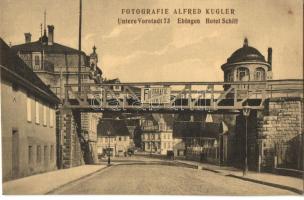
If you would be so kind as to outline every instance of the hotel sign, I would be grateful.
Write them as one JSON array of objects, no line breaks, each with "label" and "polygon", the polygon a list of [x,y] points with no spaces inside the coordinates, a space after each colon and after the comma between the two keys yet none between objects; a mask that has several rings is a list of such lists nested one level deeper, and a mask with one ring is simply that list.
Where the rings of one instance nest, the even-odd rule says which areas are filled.
[{"label": "hotel sign", "polygon": [[161,104],[170,103],[170,95],[171,91],[170,87],[166,87],[162,86],[163,87],[148,87],[142,88],[141,93],[141,99],[142,103],[151,104]]}]

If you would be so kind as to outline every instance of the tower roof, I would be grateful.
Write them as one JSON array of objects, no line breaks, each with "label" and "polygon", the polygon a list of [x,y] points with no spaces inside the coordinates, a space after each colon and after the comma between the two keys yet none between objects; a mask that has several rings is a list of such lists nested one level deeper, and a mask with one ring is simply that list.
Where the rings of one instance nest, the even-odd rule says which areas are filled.
[{"label": "tower roof", "polygon": [[244,42],[243,47],[242,47],[238,49],[227,59],[227,63],[234,63],[238,62],[251,61],[266,62],[266,61],[263,55],[255,48],[248,45],[248,39],[246,38],[245,37]]}]

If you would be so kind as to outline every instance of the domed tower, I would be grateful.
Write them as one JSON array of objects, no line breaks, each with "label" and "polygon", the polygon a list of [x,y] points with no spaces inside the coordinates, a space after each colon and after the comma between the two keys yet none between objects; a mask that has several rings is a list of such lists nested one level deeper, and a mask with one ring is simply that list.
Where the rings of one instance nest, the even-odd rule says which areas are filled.
[{"label": "domed tower", "polygon": [[226,63],[221,66],[221,67],[224,72],[224,82],[245,81],[263,81],[272,79],[272,49],[268,47],[268,61],[266,61],[263,55],[255,48],[248,45],[248,39],[245,37],[243,46],[237,50],[228,58]]},{"label": "domed tower", "polygon": [[97,49],[95,45],[93,47],[93,51],[90,55],[90,64],[91,70],[95,71],[97,67],[98,60],[98,56],[96,52],[96,48]]},{"label": "domed tower", "polygon": [[101,69],[97,66],[98,60],[98,56],[96,52],[97,47],[96,49],[95,44],[93,47],[93,51],[90,55],[89,57],[90,71],[90,78],[93,79],[94,79],[95,83],[100,83],[102,80],[102,73]]}]

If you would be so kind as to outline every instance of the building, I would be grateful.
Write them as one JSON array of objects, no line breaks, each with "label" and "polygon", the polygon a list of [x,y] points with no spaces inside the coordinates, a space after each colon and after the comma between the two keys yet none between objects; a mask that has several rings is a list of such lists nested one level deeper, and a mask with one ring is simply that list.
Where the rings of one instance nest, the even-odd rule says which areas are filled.
[{"label": "building", "polygon": [[220,134],[222,131],[219,123],[212,122],[194,121],[176,121],[174,124],[174,133],[173,135],[174,139],[178,139],[180,148],[175,151],[175,155],[180,156],[185,155],[187,159],[210,162],[214,163],[218,163],[220,158],[220,152],[223,152],[223,148],[220,149]]},{"label": "building", "polygon": [[104,119],[99,122],[98,127],[98,134],[97,143],[98,155],[101,156],[105,156],[107,153],[107,148],[110,152],[111,156],[124,156],[126,155],[128,150],[134,142],[130,139],[130,134],[126,124],[124,120],[114,119]]},{"label": "building", "polygon": [[3,181],[9,180],[56,169],[56,129],[55,110],[60,101],[54,93],[43,82],[10,48],[0,37],[0,56],[1,78],[1,116],[2,156],[2,171]]},{"label": "building", "polygon": [[[255,48],[249,45],[248,39],[245,37],[244,42],[242,47],[234,51],[224,64],[221,67],[224,73],[224,82],[251,81],[266,81],[272,79],[272,48],[268,48],[268,52],[267,61],[263,55]],[[226,144],[227,151],[222,156],[226,159],[224,163],[233,165],[237,167],[243,167],[245,147],[244,146],[245,142],[244,131],[244,116],[240,115],[230,114],[223,114],[223,120],[228,128],[227,134],[225,136],[223,143],[227,143]],[[251,131],[248,141],[249,141],[250,149],[255,149],[254,151],[250,152],[249,164],[253,166],[257,159],[256,156],[252,157],[256,152],[256,132],[255,128],[257,121],[256,117],[257,113],[251,112],[251,116],[252,120],[248,127]],[[245,84],[243,85],[233,86],[236,87],[240,87],[237,89],[244,89],[244,94],[239,90],[237,95],[247,95],[247,89],[253,89],[253,87],[260,87],[257,85],[249,85]],[[224,88],[227,89],[227,86]]]},{"label": "building", "polygon": [[[252,170],[272,170],[277,167],[289,169],[303,169],[303,147],[302,143],[303,133],[301,127],[303,116],[303,98],[300,93],[290,98],[278,93],[272,96],[264,103],[265,107],[264,110],[251,110],[247,118],[241,113],[238,115],[228,114],[224,114],[224,120],[228,127],[228,145],[231,149],[227,155],[229,163],[237,167],[243,168],[246,155],[246,139],[247,141],[247,149],[248,167]],[[268,81],[272,79],[272,48],[268,48],[268,57],[267,62],[264,56],[254,47],[249,46],[248,39],[245,38],[243,46],[234,52],[221,67],[224,72],[224,80],[228,82],[243,81]],[[245,95],[246,90],[258,86],[254,84],[249,86],[245,84],[238,87],[244,88]],[[289,88],[296,88],[299,86],[295,86],[291,83]],[[246,119],[248,122],[248,127],[245,126]],[[279,88],[281,86],[273,86]],[[247,138],[245,135],[247,130]]]},{"label": "building", "polygon": [[[79,59],[79,54],[81,58],[80,62],[81,70],[81,83],[98,83],[102,81],[102,72],[98,66],[98,58],[95,45],[93,48],[93,52],[88,56],[82,51],[77,50],[55,42],[55,27],[52,25],[48,25],[48,34],[46,34],[46,28],[44,29],[44,33],[37,41],[32,41],[31,33],[25,33],[25,43],[12,46],[12,49],[39,77],[60,99],[62,103],[68,98],[64,85],[69,84],[77,84],[79,75],[78,69]],[[70,136],[66,136],[67,133],[61,128],[66,126],[61,118],[60,112],[57,118],[58,123],[57,141],[58,167],[63,168],[80,165],[79,161],[83,154],[79,148],[73,147],[74,144],[79,142],[79,138],[84,136],[76,134],[75,122],[79,119],[71,119],[71,130],[75,131]],[[97,123],[102,115],[97,113],[81,113],[80,119],[82,131],[89,134],[90,151],[92,155],[90,159],[85,159],[87,163],[97,161],[96,143],[97,141]],[[73,156],[69,162],[65,159],[70,159],[69,155],[65,155],[66,150],[63,149],[67,147],[72,153],[69,154]]]},{"label": "building", "polygon": [[166,155],[168,151],[173,151],[173,134],[172,136],[173,130],[173,123],[174,119],[171,115],[167,114],[151,114],[153,115],[148,115],[143,118],[141,122],[142,136],[142,146],[143,150],[147,152],[160,154],[162,155]]}]

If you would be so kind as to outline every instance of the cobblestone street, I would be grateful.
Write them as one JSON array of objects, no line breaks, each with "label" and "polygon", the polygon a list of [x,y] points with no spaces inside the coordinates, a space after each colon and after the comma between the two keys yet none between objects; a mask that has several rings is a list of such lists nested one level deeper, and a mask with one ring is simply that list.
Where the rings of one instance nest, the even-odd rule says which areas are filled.
[{"label": "cobblestone street", "polygon": [[115,165],[91,176],[63,187],[55,191],[53,194],[135,194],[174,195],[296,195],[293,192],[250,182],[221,175],[213,172],[183,167],[175,166],[140,164],[130,164],[126,165]]}]

